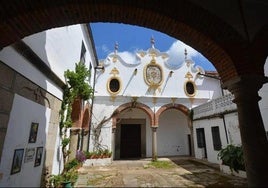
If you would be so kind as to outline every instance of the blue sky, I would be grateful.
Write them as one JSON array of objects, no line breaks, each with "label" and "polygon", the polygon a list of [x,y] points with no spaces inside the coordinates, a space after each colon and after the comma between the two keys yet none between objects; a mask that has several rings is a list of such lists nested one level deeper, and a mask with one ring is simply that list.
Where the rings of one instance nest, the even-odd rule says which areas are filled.
[{"label": "blue sky", "polygon": [[167,52],[170,56],[174,62],[183,62],[185,57],[184,52],[185,47],[188,53],[187,57],[193,60],[195,64],[200,66],[204,68],[204,70],[211,70],[215,71],[215,67],[200,53],[186,44],[170,36],[160,32],[146,28],[141,27],[132,25],[113,23],[91,23],[90,25],[92,32],[93,36],[98,59],[105,59],[109,53],[114,52],[114,48],[116,41],[118,44],[118,52],[129,52],[134,53],[139,50],[146,50],[151,47],[150,39],[153,37],[155,41],[155,48],[162,52]]}]

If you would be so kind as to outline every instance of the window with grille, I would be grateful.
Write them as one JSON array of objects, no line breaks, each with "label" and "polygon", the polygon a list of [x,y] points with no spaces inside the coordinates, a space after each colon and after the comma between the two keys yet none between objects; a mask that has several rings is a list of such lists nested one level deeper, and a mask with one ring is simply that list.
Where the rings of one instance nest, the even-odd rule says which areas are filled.
[{"label": "window with grille", "polygon": [[80,58],[80,62],[85,63],[85,60],[86,50],[83,40],[82,42],[81,51]]},{"label": "window with grille", "polygon": [[205,146],[205,139],[204,128],[198,128],[196,129],[197,139],[197,144],[198,148],[204,148]]},{"label": "window with grille", "polygon": [[220,134],[219,127],[217,126],[213,127],[211,127],[212,134],[213,144],[214,150],[215,150],[217,151],[222,149],[221,139],[220,138]]}]

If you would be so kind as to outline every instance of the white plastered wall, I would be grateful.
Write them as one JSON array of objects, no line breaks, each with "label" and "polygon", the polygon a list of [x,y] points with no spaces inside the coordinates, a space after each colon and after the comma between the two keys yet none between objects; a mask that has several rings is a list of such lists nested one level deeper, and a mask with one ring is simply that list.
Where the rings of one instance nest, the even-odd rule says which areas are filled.
[{"label": "white plastered wall", "polygon": [[[47,134],[50,116],[50,109],[38,104],[31,101],[18,95],[15,95],[11,111],[10,116],[8,127],[5,139],[1,161],[0,171],[3,173],[3,177],[0,181],[0,187],[40,187],[40,182],[45,154],[45,147],[47,138]],[[11,168],[15,149],[24,149],[24,153],[20,172],[11,175]],[[31,124],[32,122],[39,123],[37,137],[36,143],[28,143],[29,136]],[[36,147],[43,147],[42,163],[38,166],[34,167],[34,163],[36,154]],[[28,162],[24,162],[25,152],[26,148],[35,148],[35,154],[33,160]]]},{"label": "white plastered wall", "polygon": [[185,155],[189,155],[189,146],[188,139],[187,135],[190,134],[190,130],[188,126],[187,119],[187,118],[183,113],[179,111],[174,109],[169,109],[171,110],[167,110],[160,115],[159,127],[157,129],[157,146],[158,156],[166,156]]},{"label": "white plastered wall", "polygon": [[199,128],[204,128],[205,136],[206,147],[207,155],[207,159],[209,162],[216,163],[220,163],[220,162],[217,158],[218,153],[219,151],[214,150],[212,136],[211,127],[217,126],[219,127],[221,143],[223,147],[227,145],[226,134],[225,129],[223,123],[223,119],[221,118],[210,118],[212,119],[197,120],[193,122],[193,131],[194,145],[195,157],[199,159],[203,159],[204,157],[204,153],[203,148],[198,148],[197,141],[196,129]]},{"label": "white plastered wall", "polygon": [[[262,99],[259,101],[259,105],[262,116],[263,121],[266,132],[268,132],[268,116],[267,117],[268,111],[268,83],[264,84],[263,87],[259,90],[259,94]],[[267,57],[266,62],[264,66],[264,72],[266,77],[268,77],[268,59]],[[267,140],[268,138],[268,133],[267,134]]]}]

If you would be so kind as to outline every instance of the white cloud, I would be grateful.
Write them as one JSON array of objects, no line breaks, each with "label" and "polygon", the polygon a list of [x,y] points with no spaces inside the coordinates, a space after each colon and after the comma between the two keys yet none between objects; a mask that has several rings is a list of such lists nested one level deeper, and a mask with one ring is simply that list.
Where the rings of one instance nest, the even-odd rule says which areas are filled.
[{"label": "white cloud", "polygon": [[167,63],[173,67],[180,67],[184,61],[185,59],[185,48],[187,51],[187,58],[190,59],[193,57],[198,55],[200,53],[196,51],[196,50],[182,42],[178,40],[177,41],[173,43],[167,52],[169,54],[169,58]]},{"label": "white cloud", "polygon": [[119,52],[118,54],[122,59],[125,63],[130,64],[137,64],[136,58],[135,54],[134,54],[130,52],[125,51],[123,52]]}]

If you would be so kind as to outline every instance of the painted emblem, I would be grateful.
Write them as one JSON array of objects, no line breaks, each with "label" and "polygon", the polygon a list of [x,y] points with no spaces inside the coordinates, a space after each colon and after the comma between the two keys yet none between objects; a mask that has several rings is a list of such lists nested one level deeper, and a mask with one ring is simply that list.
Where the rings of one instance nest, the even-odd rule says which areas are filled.
[{"label": "painted emblem", "polygon": [[154,95],[157,88],[160,93],[161,90],[160,85],[162,84],[163,80],[163,74],[162,67],[156,63],[155,59],[153,58],[150,63],[145,66],[144,71],[144,79],[146,83],[149,87],[149,92],[152,88],[154,91]]},{"label": "painted emblem", "polygon": [[151,64],[146,67],[146,78],[147,84],[151,86],[156,85],[160,85],[162,81],[162,73],[161,69],[158,65],[154,64],[156,65]]}]

